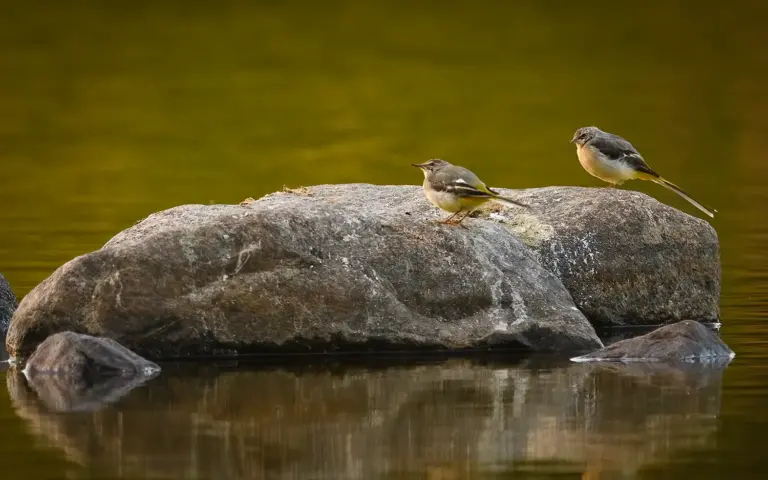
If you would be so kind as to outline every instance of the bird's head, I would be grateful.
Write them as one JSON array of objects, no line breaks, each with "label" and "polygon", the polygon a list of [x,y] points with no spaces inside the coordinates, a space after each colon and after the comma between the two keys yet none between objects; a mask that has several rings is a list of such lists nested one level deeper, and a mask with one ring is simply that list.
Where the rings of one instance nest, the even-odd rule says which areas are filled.
[{"label": "bird's head", "polygon": [[437,171],[447,166],[451,165],[450,163],[440,159],[435,158],[423,163],[417,164],[412,164],[412,166],[419,168],[424,172],[425,176]]},{"label": "bird's head", "polygon": [[583,145],[585,144],[597,136],[602,131],[596,127],[592,126],[583,127],[576,130],[570,143],[579,145]]}]

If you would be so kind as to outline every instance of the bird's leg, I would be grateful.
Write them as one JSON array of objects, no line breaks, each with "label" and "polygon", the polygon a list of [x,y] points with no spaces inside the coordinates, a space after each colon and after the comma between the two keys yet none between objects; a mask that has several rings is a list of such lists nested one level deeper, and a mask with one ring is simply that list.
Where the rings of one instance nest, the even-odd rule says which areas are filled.
[{"label": "bird's leg", "polygon": [[451,221],[460,211],[459,212],[455,212],[450,216],[444,220],[441,220],[437,222],[439,223],[448,224],[452,223]]},{"label": "bird's leg", "polygon": [[471,210],[467,210],[464,214],[464,215],[460,217],[460,219],[455,223],[458,225],[460,225],[463,220],[468,217],[471,212]]},{"label": "bird's leg", "polygon": [[613,183],[609,183],[606,188],[616,188],[616,184]]}]

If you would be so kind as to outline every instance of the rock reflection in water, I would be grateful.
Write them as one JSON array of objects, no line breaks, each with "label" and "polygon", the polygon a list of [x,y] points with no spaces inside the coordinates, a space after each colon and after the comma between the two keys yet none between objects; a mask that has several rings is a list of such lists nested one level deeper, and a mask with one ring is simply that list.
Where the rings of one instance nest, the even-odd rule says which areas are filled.
[{"label": "rock reflection in water", "polygon": [[41,404],[52,412],[72,412],[97,410],[117,401],[135,388],[145,383],[157,374],[124,377],[116,375],[93,379],[74,379],[69,377],[56,375],[26,375],[27,383],[36,394]]},{"label": "rock reflection in water", "polygon": [[111,405],[94,412],[63,415],[50,413],[20,377],[8,373],[8,386],[17,411],[39,438],[65,451],[68,457],[89,471],[110,475],[144,476],[156,478],[284,479],[463,478],[492,478],[514,472],[517,478],[527,472],[558,472],[600,478],[602,472],[632,472],[651,462],[662,462],[678,449],[712,447],[719,409],[723,365],[683,365],[674,367],[655,364],[619,365],[525,362],[514,364],[481,364],[466,359],[429,364],[379,367],[341,366],[286,368],[164,366],[164,374]]}]

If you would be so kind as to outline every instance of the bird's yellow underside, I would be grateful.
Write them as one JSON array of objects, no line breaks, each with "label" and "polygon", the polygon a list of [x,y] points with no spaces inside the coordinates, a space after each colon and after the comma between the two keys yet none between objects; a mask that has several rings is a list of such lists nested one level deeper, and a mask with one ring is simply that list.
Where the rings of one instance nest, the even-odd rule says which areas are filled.
[{"label": "bird's yellow underside", "polygon": [[628,180],[634,179],[639,172],[627,165],[621,162],[608,160],[597,156],[591,148],[581,145],[577,145],[577,154],[579,161],[584,169],[593,176],[611,184],[619,185]]},{"label": "bird's yellow underside", "polygon": [[429,188],[425,188],[425,194],[430,203],[443,210],[451,213],[455,213],[463,211],[472,210],[482,205],[492,198],[486,197],[461,197],[457,195],[445,192],[439,192]]}]

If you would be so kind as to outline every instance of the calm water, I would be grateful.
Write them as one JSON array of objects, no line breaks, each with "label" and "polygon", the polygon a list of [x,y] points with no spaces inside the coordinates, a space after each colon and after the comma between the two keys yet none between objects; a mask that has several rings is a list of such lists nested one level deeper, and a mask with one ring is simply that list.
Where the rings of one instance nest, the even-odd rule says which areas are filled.
[{"label": "calm water", "polygon": [[[599,185],[580,168],[569,140],[575,128],[592,123],[630,138],[657,170],[721,212],[713,223],[720,236],[723,262],[722,336],[738,355],[727,369],[612,368],[571,364],[557,359],[395,360],[376,363],[265,365],[166,365],[163,375],[130,392],[112,391],[109,404],[98,405],[96,391],[65,399],[55,385],[30,386],[14,372],[0,372],[8,387],[0,390],[0,462],[4,478],[379,479],[624,478],[763,478],[768,472],[762,440],[768,427],[768,259],[768,159],[768,5],[760,1],[703,2],[675,1],[615,2],[415,2],[394,8],[390,2],[209,2],[195,1],[71,2],[7,0],[0,4],[0,267],[20,297],[71,257],[97,248],[117,232],[154,211],[184,203],[233,203],[283,187],[330,182],[420,183],[420,174],[408,164],[437,156],[470,167],[492,185],[518,188],[561,184]],[[654,185],[628,184],[692,214],[694,208]],[[62,405],[90,411],[58,413]]]}]

